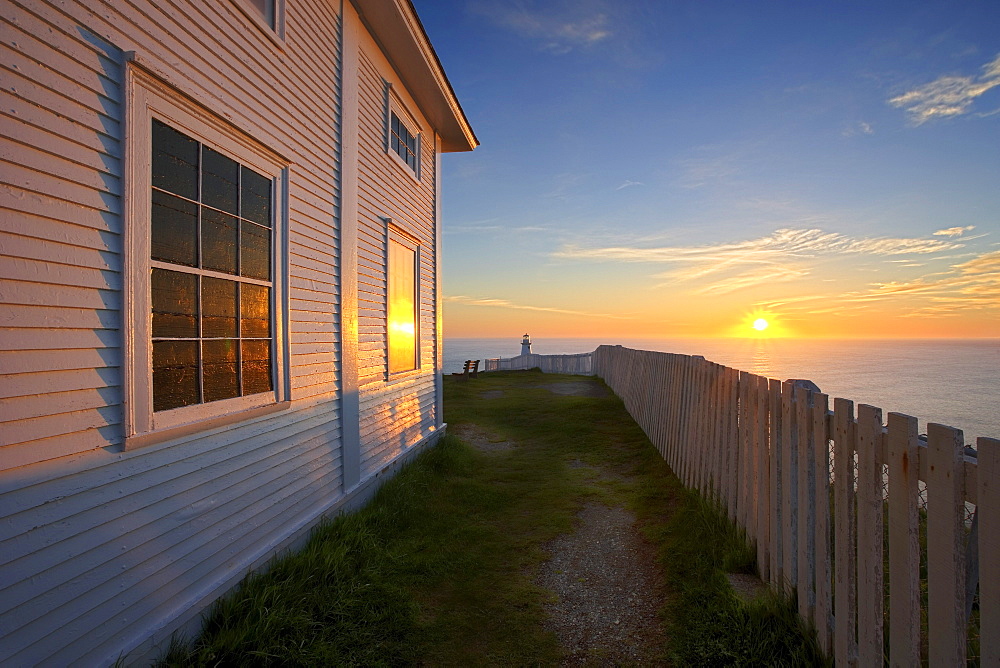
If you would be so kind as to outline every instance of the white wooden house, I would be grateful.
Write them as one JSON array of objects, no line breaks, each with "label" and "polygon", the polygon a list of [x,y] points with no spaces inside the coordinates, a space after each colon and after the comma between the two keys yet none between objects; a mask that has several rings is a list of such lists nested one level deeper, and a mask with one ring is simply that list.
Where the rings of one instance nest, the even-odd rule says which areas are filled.
[{"label": "white wooden house", "polygon": [[174,633],[193,634],[208,605],[279,551],[301,543],[319,519],[367,499],[381,477],[441,434],[440,154],[473,149],[478,143],[409,0],[0,0],[0,435],[0,666],[129,664],[155,658]]}]

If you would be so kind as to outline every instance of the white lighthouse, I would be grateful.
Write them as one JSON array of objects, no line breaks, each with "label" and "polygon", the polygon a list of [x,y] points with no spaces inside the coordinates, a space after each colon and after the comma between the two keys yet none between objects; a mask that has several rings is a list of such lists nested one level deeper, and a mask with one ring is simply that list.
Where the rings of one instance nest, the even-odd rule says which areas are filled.
[{"label": "white lighthouse", "polygon": [[527,355],[531,353],[530,347],[531,345],[530,339],[527,333],[522,338],[520,355]]}]

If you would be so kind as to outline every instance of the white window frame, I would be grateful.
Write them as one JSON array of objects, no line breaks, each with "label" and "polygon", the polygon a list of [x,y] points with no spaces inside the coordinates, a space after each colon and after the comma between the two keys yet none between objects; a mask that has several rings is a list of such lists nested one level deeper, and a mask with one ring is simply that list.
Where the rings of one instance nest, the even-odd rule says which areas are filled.
[{"label": "white window frame", "polygon": [[[125,264],[123,292],[123,334],[125,390],[125,427],[126,449],[245,419],[252,413],[286,408],[289,399],[285,296],[287,265],[283,260],[287,222],[287,196],[288,162],[251,138],[175,91],[133,63],[127,64],[127,110],[125,180]],[[150,257],[151,209],[151,126],[153,117],[273,180],[271,324],[272,328],[273,391],[198,404],[157,412],[153,410],[150,272],[154,262]]]},{"label": "white window frame", "polygon": [[273,4],[274,26],[270,25],[255,5],[251,0],[232,0],[236,7],[256,25],[270,38],[276,41],[278,45],[283,47],[285,36],[285,0],[268,0]]},{"label": "white window frame", "polygon": [[[383,79],[384,95],[384,102],[383,117],[384,129],[383,146],[385,153],[397,162],[410,177],[420,183],[422,168],[422,137],[423,133],[420,125],[412,114],[405,107],[394,91],[391,83]],[[391,120],[393,114],[415,139],[415,151],[416,165],[415,169],[404,160],[392,147],[392,128]]]},{"label": "white window frame", "polygon": [[[422,259],[421,244],[419,240],[391,221],[393,220],[385,217],[386,229],[386,237],[384,262],[386,269],[385,273],[386,351],[386,380],[398,378],[419,373],[422,367],[421,350],[421,332],[420,315],[421,311],[420,288],[421,263]],[[414,274],[413,278],[414,292],[414,359],[412,368],[395,371],[391,371],[390,355],[392,334],[389,321],[390,285],[393,268],[390,262],[390,245],[394,241],[406,247],[414,252]]]}]

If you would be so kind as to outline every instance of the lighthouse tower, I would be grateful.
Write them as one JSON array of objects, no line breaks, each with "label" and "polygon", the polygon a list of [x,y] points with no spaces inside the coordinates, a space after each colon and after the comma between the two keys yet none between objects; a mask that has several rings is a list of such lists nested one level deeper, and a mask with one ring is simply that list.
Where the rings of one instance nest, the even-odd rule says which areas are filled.
[{"label": "lighthouse tower", "polygon": [[531,353],[530,347],[531,345],[530,339],[527,333],[522,337],[521,350],[520,355],[527,355]]}]

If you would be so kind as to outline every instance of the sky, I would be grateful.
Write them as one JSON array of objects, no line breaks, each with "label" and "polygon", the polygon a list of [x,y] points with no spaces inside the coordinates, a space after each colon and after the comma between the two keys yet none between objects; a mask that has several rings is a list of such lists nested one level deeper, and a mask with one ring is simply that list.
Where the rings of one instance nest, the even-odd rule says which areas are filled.
[{"label": "sky", "polygon": [[950,2],[830,2],[563,0],[413,0],[419,15],[481,144],[474,152],[442,155],[444,336],[448,337],[557,337],[648,338],[760,336],[750,323],[765,318],[767,337],[1000,337],[1000,4],[994,0]]}]

